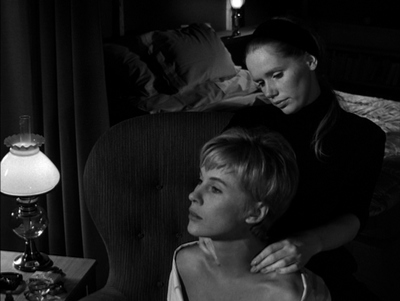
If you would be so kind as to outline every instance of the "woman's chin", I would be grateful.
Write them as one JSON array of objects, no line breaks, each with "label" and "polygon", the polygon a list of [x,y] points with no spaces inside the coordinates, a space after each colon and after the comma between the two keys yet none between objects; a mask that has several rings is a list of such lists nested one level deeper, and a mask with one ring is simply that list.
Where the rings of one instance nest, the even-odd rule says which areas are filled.
[{"label": "woman's chin", "polygon": [[286,105],[279,108],[280,107],[278,107],[285,115],[289,115],[295,113],[296,111],[296,107],[289,103],[286,104]]},{"label": "woman's chin", "polygon": [[196,236],[199,236],[198,233],[199,232],[196,226],[194,225],[193,224],[193,223],[189,221],[189,223],[187,227],[187,230],[190,235],[198,237]]}]

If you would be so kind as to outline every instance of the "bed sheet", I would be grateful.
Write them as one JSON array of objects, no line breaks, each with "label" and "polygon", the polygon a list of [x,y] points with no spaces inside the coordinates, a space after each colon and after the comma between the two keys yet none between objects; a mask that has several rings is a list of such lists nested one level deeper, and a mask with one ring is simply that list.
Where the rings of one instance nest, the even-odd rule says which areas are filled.
[{"label": "bed sheet", "polygon": [[181,92],[172,95],[162,94],[158,94],[151,97],[139,100],[138,105],[139,108],[152,114],[156,113],[186,111],[234,111],[245,106],[251,106],[255,102],[256,98],[262,94],[251,79],[248,71],[237,66],[237,74],[230,79],[218,81],[207,81],[196,86],[189,90],[185,90]]},{"label": "bed sheet", "polygon": [[374,97],[351,94],[339,91],[336,91],[339,96],[341,96],[340,104],[345,110],[369,119],[374,122],[384,130],[387,138],[385,152],[385,157],[394,156],[400,156],[400,102]]}]

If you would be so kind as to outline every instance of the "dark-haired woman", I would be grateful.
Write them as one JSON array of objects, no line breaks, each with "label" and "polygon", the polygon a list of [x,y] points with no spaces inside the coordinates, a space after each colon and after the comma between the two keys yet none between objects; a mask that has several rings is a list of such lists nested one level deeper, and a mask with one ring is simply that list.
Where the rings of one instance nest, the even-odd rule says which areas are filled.
[{"label": "dark-haired woman", "polygon": [[272,228],[270,234],[275,242],[262,251],[252,262],[252,271],[266,273],[273,271],[287,274],[305,266],[322,277],[330,290],[333,301],[354,300],[377,300],[352,276],[357,268],[355,260],[343,246],[354,238],[365,225],[368,215],[368,208],[381,167],[384,153],[385,134],[377,125],[366,119],[344,111],[340,106],[336,94],[326,83],[319,71],[322,60],[322,53],[320,45],[313,34],[294,21],[282,18],[275,18],[267,21],[258,27],[246,49],[246,65],[253,79],[264,93],[266,105],[257,106],[238,112],[233,118],[229,126],[253,127],[263,125],[279,132],[290,142],[296,154],[300,172],[300,179],[298,191],[289,210]]}]

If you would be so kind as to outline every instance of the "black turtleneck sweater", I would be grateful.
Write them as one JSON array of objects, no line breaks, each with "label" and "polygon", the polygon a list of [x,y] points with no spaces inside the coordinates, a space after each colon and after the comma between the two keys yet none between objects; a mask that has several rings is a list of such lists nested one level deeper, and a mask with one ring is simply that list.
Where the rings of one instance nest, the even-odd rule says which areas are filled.
[{"label": "black turtleneck sweater", "polygon": [[317,127],[330,106],[331,96],[330,92],[324,92],[312,103],[294,114],[286,115],[279,109],[271,105],[257,106],[242,110],[235,114],[228,127],[238,126],[247,127],[265,126],[282,134],[290,142],[296,154],[300,173],[298,190],[287,213],[275,223],[270,233],[276,239],[284,238],[298,231],[314,228],[336,218],[341,215],[350,213],[355,215],[359,218],[362,229],[368,217],[368,211],[374,188],[381,168],[384,153],[385,133],[375,124],[369,120],[347,112],[340,108],[337,121],[332,129],[323,141],[322,148],[325,155],[320,161],[316,156],[312,142]]}]

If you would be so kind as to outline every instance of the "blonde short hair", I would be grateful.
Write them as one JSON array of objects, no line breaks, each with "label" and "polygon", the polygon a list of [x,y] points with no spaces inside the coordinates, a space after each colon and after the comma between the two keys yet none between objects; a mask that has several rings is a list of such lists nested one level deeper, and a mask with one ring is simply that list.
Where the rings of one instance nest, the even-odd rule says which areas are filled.
[{"label": "blonde short hair", "polygon": [[200,168],[204,167],[206,170],[219,169],[224,169],[230,172],[237,174],[244,189],[249,192],[255,202],[262,202],[269,207],[267,218],[260,224],[255,227],[253,233],[259,237],[266,236],[268,230],[272,223],[280,217],[287,209],[297,189],[298,181],[298,168],[294,151],[284,137],[278,133],[270,130],[264,127],[260,127],[252,129],[246,129],[238,127],[234,127],[213,138],[202,147],[200,155]]}]

